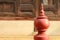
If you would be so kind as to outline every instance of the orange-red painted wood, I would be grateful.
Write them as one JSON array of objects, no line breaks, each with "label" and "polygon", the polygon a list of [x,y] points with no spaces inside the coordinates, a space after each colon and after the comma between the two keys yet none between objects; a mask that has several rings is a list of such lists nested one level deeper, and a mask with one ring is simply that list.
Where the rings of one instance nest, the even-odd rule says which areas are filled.
[{"label": "orange-red painted wood", "polygon": [[40,14],[34,21],[34,25],[38,32],[38,34],[34,36],[34,40],[49,40],[48,35],[45,34],[45,32],[48,28],[49,26],[49,22],[48,17],[44,14],[43,5],[44,4],[40,4]]}]

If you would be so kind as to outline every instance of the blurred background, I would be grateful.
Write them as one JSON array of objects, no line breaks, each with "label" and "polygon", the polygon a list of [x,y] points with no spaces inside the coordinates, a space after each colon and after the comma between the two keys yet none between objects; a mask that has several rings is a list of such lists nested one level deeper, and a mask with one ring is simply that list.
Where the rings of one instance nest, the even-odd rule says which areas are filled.
[{"label": "blurred background", "polygon": [[[43,3],[45,13],[48,18],[50,22],[50,26],[46,32],[49,36],[51,40],[57,40],[58,39],[59,40],[60,38],[60,0],[0,0],[0,38],[1,40],[6,40],[4,39],[8,40],[24,40],[24,38],[27,40],[33,40],[33,37],[36,33],[37,35],[37,30],[34,30],[34,20],[38,15],[39,17],[40,9],[40,3]],[[3,38],[3,39],[2,39],[2,38]]]}]

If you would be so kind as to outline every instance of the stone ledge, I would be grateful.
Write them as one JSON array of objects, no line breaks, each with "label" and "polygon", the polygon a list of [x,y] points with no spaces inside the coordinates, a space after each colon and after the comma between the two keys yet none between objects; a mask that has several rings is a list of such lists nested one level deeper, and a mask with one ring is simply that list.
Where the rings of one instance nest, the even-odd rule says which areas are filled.
[{"label": "stone ledge", "polygon": [[[34,36],[3,36],[5,37],[0,36],[0,40],[34,40],[33,37]],[[60,40],[60,36],[49,36],[49,40]]]},{"label": "stone ledge", "polygon": [[2,36],[1,35],[0,40],[33,40],[33,36]]}]

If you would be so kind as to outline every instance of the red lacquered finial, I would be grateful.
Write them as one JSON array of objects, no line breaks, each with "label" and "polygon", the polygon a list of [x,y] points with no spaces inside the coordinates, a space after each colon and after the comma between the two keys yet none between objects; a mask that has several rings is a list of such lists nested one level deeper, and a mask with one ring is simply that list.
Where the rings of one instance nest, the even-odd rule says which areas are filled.
[{"label": "red lacquered finial", "polygon": [[48,40],[48,37],[45,33],[45,32],[48,28],[49,26],[49,22],[46,15],[44,13],[43,4],[40,4],[40,14],[34,21],[34,25],[38,32],[38,34],[34,36],[34,40]]},{"label": "red lacquered finial", "polygon": [[45,13],[44,10],[42,2],[40,5],[40,12],[38,17],[36,18],[49,18],[43,13]]},{"label": "red lacquered finial", "polygon": [[44,13],[43,4],[40,4],[40,16],[46,15]]}]

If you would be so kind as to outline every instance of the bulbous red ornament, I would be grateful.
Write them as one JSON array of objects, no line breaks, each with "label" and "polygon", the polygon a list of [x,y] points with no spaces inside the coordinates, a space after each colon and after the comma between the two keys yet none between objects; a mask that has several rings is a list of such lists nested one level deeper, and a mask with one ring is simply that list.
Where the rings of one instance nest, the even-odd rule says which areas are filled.
[{"label": "bulbous red ornament", "polygon": [[34,21],[34,25],[38,32],[38,34],[34,36],[34,40],[48,40],[48,37],[45,33],[45,32],[48,28],[49,26],[49,22],[48,17],[44,14],[43,5],[42,3],[40,6],[40,14]]}]

